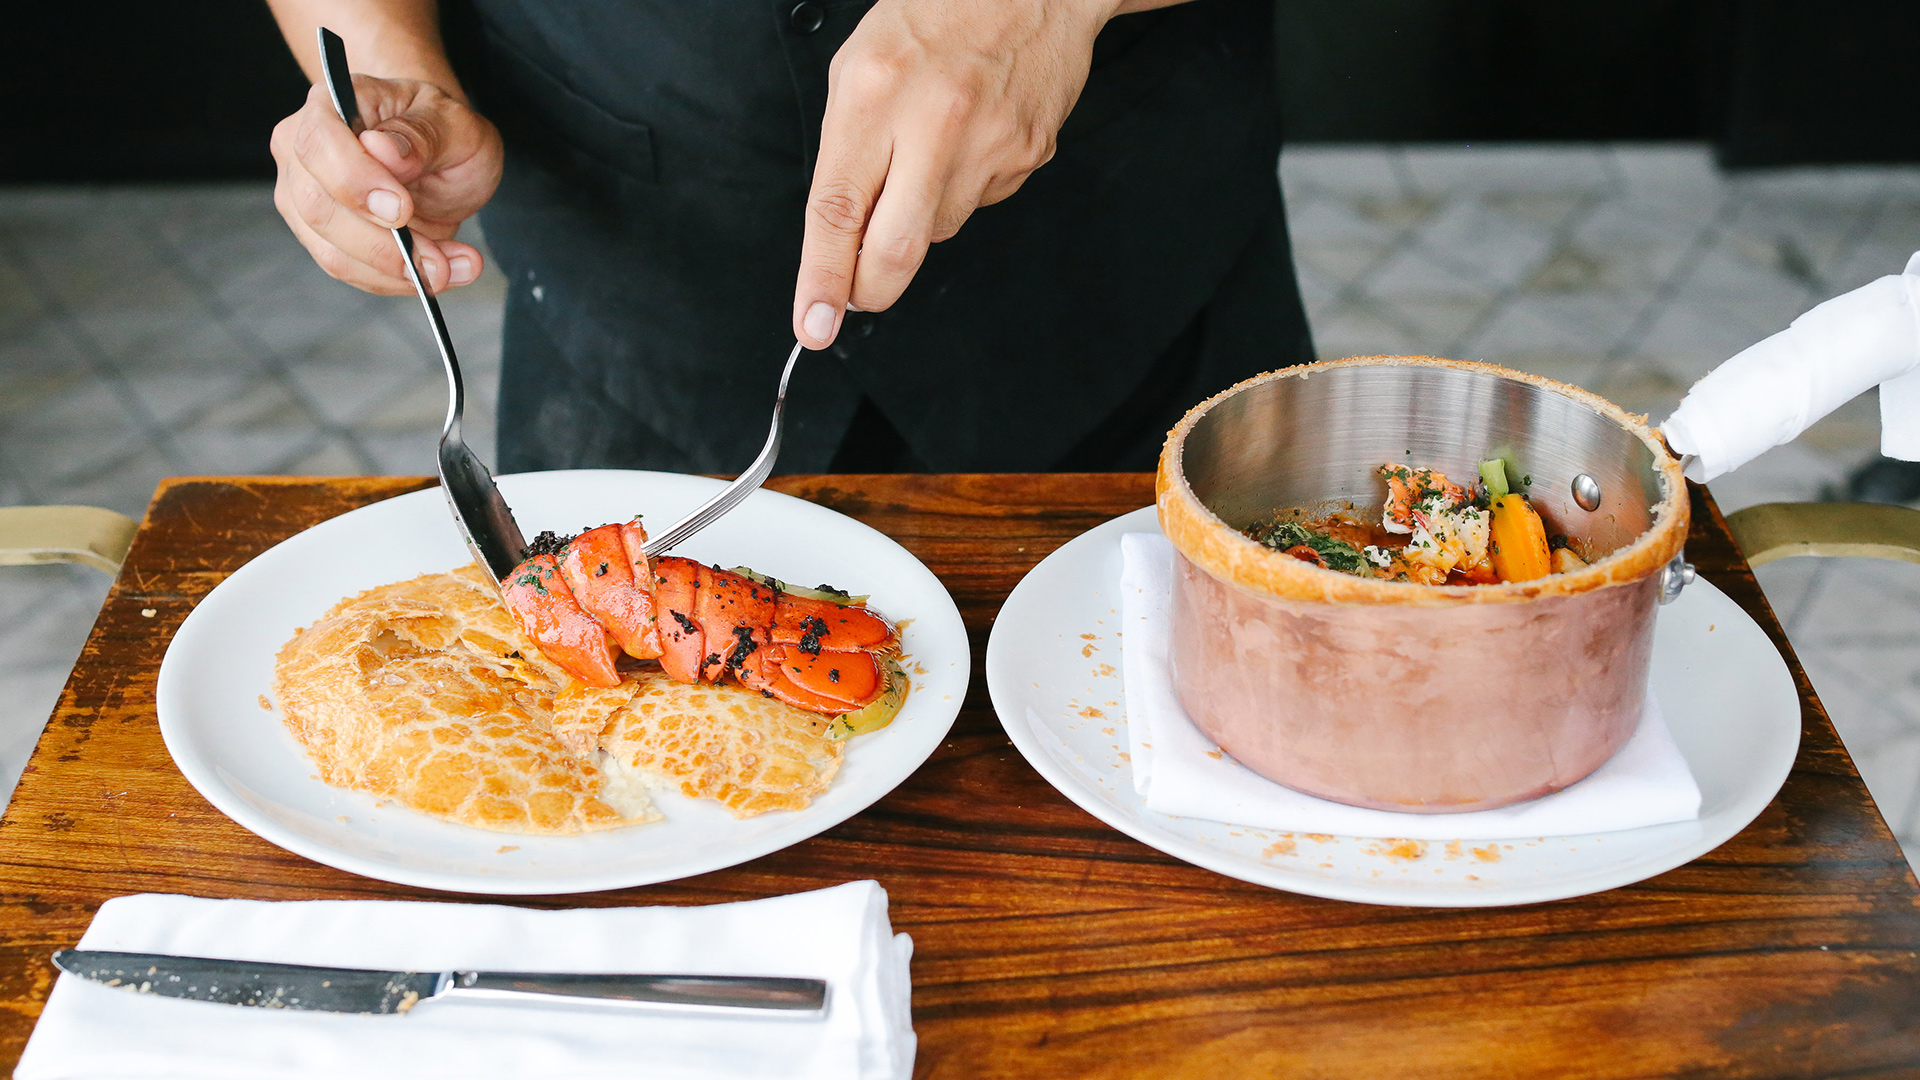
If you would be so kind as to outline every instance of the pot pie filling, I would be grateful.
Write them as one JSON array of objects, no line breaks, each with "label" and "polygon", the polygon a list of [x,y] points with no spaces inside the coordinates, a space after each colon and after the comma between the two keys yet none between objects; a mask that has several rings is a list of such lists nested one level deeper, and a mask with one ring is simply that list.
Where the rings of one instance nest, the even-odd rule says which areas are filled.
[{"label": "pot pie filling", "polygon": [[[1503,459],[1495,458],[1480,463],[1481,478],[1464,487],[1435,469],[1386,462],[1376,470],[1388,489],[1377,523],[1364,520],[1352,508],[1316,516],[1305,508],[1280,509],[1242,530],[1252,540],[1304,562],[1353,576],[1427,585],[1469,586],[1532,580],[1585,567],[1589,563],[1566,535],[1548,535],[1544,520],[1523,492],[1512,490]],[[1530,485],[1531,477],[1523,477],[1521,487]]]}]

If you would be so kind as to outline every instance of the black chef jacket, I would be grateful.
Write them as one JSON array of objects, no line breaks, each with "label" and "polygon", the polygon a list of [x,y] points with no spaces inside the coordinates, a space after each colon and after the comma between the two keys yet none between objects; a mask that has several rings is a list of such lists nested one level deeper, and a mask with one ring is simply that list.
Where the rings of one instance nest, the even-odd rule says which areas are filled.
[{"label": "black chef jacket", "polygon": [[[502,471],[601,466],[732,473],[746,466],[763,440],[779,369],[791,347],[791,302],[831,57],[871,4],[862,0],[459,0],[444,11],[451,49],[478,107],[501,127],[507,152],[503,183],[481,216],[488,242],[509,280],[500,405],[499,464]],[[909,467],[948,471],[1150,468],[1165,431],[1187,406],[1247,375],[1312,358],[1278,194],[1269,5],[1253,0],[1203,0],[1112,20],[1097,39],[1090,79],[1059,135],[1057,154],[1006,201],[978,210],[955,238],[934,246],[903,298],[885,313],[849,313],[831,349],[803,355],[789,393],[783,471]],[[884,461],[863,460],[878,427]]]}]

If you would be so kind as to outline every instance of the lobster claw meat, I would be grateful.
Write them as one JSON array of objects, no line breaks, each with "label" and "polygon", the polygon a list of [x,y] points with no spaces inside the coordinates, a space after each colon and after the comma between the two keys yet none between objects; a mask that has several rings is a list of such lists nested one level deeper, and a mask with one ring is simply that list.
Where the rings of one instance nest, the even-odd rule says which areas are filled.
[{"label": "lobster claw meat", "polygon": [[618,686],[617,658],[621,652],[640,660],[658,660],[666,675],[681,682],[717,682],[730,678],[802,709],[834,715],[852,712],[875,702],[889,685],[883,659],[898,652],[900,635],[891,623],[857,602],[841,603],[787,592],[775,584],[678,557],[646,558],[644,529],[638,520],[602,526],[563,542],[547,533],[534,542],[532,555],[503,582],[503,596],[518,624],[548,658],[589,686]]}]

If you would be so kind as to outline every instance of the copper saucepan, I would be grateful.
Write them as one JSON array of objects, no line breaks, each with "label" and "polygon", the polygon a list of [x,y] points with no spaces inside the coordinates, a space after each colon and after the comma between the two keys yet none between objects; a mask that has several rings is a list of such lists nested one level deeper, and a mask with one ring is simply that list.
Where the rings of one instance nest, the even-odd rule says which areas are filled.
[{"label": "copper saucepan", "polygon": [[[1362,357],[1283,370],[1246,381],[1195,407],[1170,433],[1159,465],[1159,522],[1177,551],[1173,590],[1174,684],[1196,725],[1243,764],[1288,787],[1343,803],[1396,811],[1457,812],[1502,806],[1552,793],[1588,775],[1624,745],[1638,722],[1647,688],[1655,610],[1691,575],[1681,558],[1689,512],[1681,467],[1644,420],[1576,387],[1497,367],[1422,357]],[[1387,582],[1335,573],[1266,548],[1239,531],[1275,509],[1355,507],[1376,515],[1386,490],[1375,469],[1387,462],[1433,467],[1465,483],[1493,455],[1512,463],[1550,531],[1570,536],[1592,565],[1533,582],[1453,587]]]}]

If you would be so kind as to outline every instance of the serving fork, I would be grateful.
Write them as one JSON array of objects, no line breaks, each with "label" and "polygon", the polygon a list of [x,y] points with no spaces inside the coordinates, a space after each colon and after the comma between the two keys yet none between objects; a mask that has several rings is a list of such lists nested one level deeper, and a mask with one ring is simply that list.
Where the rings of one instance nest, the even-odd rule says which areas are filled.
[{"label": "serving fork", "polygon": [[769,435],[759,454],[748,469],[713,497],[644,545],[645,554],[651,557],[671,549],[725,514],[760,486],[769,475],[776,459],[782,438],[784,401],[790,377],[803,347],[796,341],[783,369],[776,397]]},{"label": "serving fork", "polygon": [[[461,430],[465,393],[460,368],[443,314],[418,269],[410,230],[404,225],[390,230],[403,254],[406,272],[426,313],[448,379],[449,401],[438,449],[438,466],[443,490],[471,554],[498,581],[503,581],[526,556],[527,543],[487,469],[464,441]],[[671,550],[734,508],[766,480],[775,462],[781,442],[785,393],[802,346],[796,342],[782,371],[768,439],[751,465],[726,487],[644,546],[649,557]],[[342,38],[323,26],[317,29],[324,77],[336,112],[357,136],[363,129]]]}]

